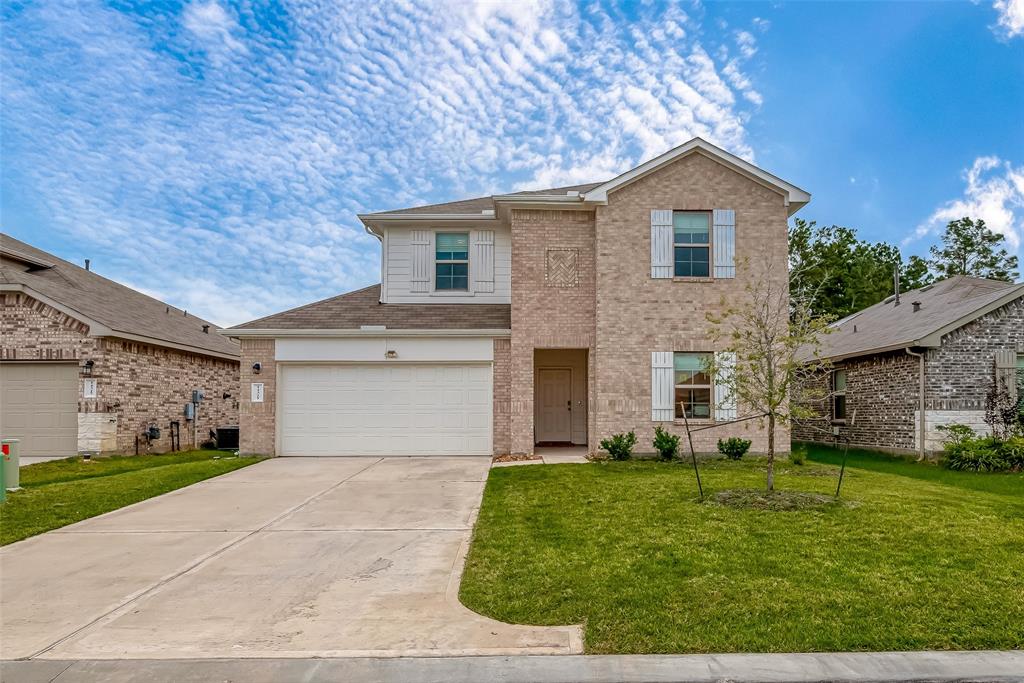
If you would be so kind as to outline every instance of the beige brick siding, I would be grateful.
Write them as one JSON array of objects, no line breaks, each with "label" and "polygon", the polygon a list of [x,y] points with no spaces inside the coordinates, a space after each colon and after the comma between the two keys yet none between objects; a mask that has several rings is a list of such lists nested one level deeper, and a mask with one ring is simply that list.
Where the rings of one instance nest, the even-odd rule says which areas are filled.
[{"label": "beige brick siding", "polygon": [[[240,391],[239,421],[240,427],[240,452],[244,454],[261,454],[274,455],[276,451],[275,431],[276,427],[276,387],[277,371],[275,357],[275,339],[242,338],[241,342]],[[264,403],[251,403],[251,385],[254,381],[264,383]],[[257,362],[261,363],[261,371],[257,376],[251,367]]]},{"label": "beige brick siding", "polygon": [[[511,219],[512,244],[511,359],[511,451],[515,454],[528,454],[534,451],[534,350],[546,348],[568,348],[593,350],[595,337],[595,244],[594,215],[588,211],[512,210]],[[564,273],[549,273],[548,250],[570,250],[575,252],[575,278],[564,277]],[[562,264],[562,258],[554,258],[551,263]]]},{"label": "beige brick siding", "polygon": [[506,338],[499,338],[493,340],[493,451],[494,455],[504,455],[510,453],[511,445],[510,429],[511,425],[511,403],[510,399],[511,367],[511,340]]},{"label": "beige brick siding", "polygon": [[[594,390],[597,438],[634,429],[639,440],[638,450],[651,451],[655,424],[651,419],[651,351],[715,351],[705,314],[720,311],[723,301],[738,302],[745,298],[745,287],[770,276],[781,287],[787,287],[787,212],[782,195],[755,182],[697,152],[610,194],[608,206],[597,207],[596,371],[590,381]],[[650,278],[650,210],[661,209],[710,211],[716,208],[735,209],[737,278],[707,281],[679,281]],[[694,436],[697,451],[713,451],[718,438],[736,435],[753,440],[752,451],[761,453],[767,449],[766,430],[753,421],[731,427],[707,430]],[[777,433],[777,450],[788,451],[789,435],[784,428]],[[680,425],[658,422],[675,433],[684,433]]]},{"label": "beige brick siding", "polygon": [[[199,412],[199,442],[207,440],[209,430],[220,426],[237,424],[238,362],[110,337],[98,338],[88,336],[88,326],[33,298],[19,293],[4,293],[0,310],[0,323],[3,331],[0,358],[7,360],[94,360],[93,376],[97,381],[97,398],[87,400],[82,397],[80,381],[78,409],[81,423],[89,428],[79,438],[80,449],[91,449],[102,442],[104,451],[134,453],[136,436],[152,424],[161,430],[161,437],[150,444],[142,438],[139,451],[162,452],[171,449],[169,422],[176,419],[181,425],[181,447],[186,448],[193,444],[193,431],[182,415],[184,404],[190,400],[193,387],[203,389],[207,398]],[[112,436],[108,426],[112,420],[115,425]],[[108,436],[98,438],[101,431]]]}]

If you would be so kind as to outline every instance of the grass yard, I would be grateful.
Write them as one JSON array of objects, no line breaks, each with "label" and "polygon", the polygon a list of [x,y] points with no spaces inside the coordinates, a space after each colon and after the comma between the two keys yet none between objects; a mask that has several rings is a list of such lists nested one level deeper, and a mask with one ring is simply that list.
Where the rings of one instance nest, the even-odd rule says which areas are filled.
[{"label": "grass yard", "polygon": [[[851,451],[843,488],[844,503],[799,511],[764,511],[697,502],[692,467],[651,461],[502,468],[491,471],[461,587],[461,601],[475,611],[508,622],[534,624],[584,623],[587,653],[744,652],[1024,648],[1024,474],[980,474],[955,472],[863,451]],[[810,447],[808,464],[777,467],[777,488],[830,495],[834,493],[840,453],[824,447]],[[764,461],[746,460],[736,463],[718,459],[701,464],[705,493],[764,486]]]},{"label": "grass yard", "polygon": [[156,455],[99,457],[88,463],[79,457],[34,464],[21,468],[20,475],[22,490],[8,493],[7,501],[0,505],[0,545],[4,545],[147,499],[258,462],[261,458],[228,456],[221,452],[205,450]]}]

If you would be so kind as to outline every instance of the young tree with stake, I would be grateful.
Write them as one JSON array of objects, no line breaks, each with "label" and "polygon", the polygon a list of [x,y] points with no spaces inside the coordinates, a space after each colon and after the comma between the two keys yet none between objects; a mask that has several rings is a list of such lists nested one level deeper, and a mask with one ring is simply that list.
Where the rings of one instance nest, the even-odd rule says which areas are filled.
[{"label": "young tree with stake", "polygon": [[706,316],[712,325],[712,334],[724,352],[712,355],[707,362],[707,368],[719,386],[745,410],[762,415],[767,423],[768,455],[766,487],[768,491],[774,491],[774,467],[777,428],[791,424],[794,418],[809,417],[811,412],[806,406],[817,402],[820,383],[815,381],[831,364],[817,359],[819,339],[830,331],[827,318],[812,316],[807,299],[791,303],[788,288],[774,279],[769,268],[762,281],[746,286],[744,300],[731,302],[723,300],[721,313]]}]

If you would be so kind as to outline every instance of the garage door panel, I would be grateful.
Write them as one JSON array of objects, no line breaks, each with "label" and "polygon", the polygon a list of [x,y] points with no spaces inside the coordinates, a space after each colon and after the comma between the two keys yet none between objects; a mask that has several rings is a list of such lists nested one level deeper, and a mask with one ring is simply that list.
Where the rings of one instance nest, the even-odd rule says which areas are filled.
[{"label": "garage door panel", "polygon": [[491,453],[491,367],[487,365],[444,365],[440,364],[370,365],[281,365],[281,450],[283,455],[428,455],[487,454]]},{"label": "garage door panel", "polygon": [[0,363],[0,428],[3,438],[21,439],[20,450],[22,456],[74,456],[77,452],[78,420],[77,410],[78,390],[78,368],[76,364],[60,363]]}]

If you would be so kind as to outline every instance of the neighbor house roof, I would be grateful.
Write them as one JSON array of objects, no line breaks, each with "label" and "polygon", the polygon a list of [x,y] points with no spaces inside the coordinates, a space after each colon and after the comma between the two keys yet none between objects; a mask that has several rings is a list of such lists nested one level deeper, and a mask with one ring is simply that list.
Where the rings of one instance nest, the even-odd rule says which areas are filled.
[{"label": "neighbor house roof", "polygon": [[820,357],[836,360],[910,347],[938,347],[944,335],[988,313],[1024,296],[1024,285],[963,276],[956,276],[922,288],[902,293],[898,306],[894,296],[834,323],[832,333],[824,336],[818,351]]},{"label": "neighbor house roof", "polygon": [[[238,344],[216,333],[214,324],[43,251],[0,232],[0,291],[20,291],[90,325],[90,334],[98,336],[114,336],[214,356],[236,358],[240,355]],[[209,326],[209,332],[203,332],[203,325]]]},{"label": "neighbor house roof", "polygon": [[380,303],[380,283],[359,290],[306,305],[242,324],[223,331],[230,336],[234,332],[241,332],[244,337],[247,330],[273,331],[363,331],[380,333],[381,329],[407,331],[419,330],[504,331],[511,329],[510,304],[446,304],[442,303],[386,304]]},{"label": "neighbor house roof", "polygon": [[499,204],[503,203],[520,206],[542,204],[572,209],[576,207],[585,208],[607,203],[609,194],[689,154],[701,153],[754,180],[779,192],[785,199],[790,216],[810,201],[810,194],[798,187],[698,137],[607,181],[594,183],[479,197],[444,203],[363,214],[359,216],[368,228],[377,222],[404,220],[469,219],[467,218],[494,219]]}]

